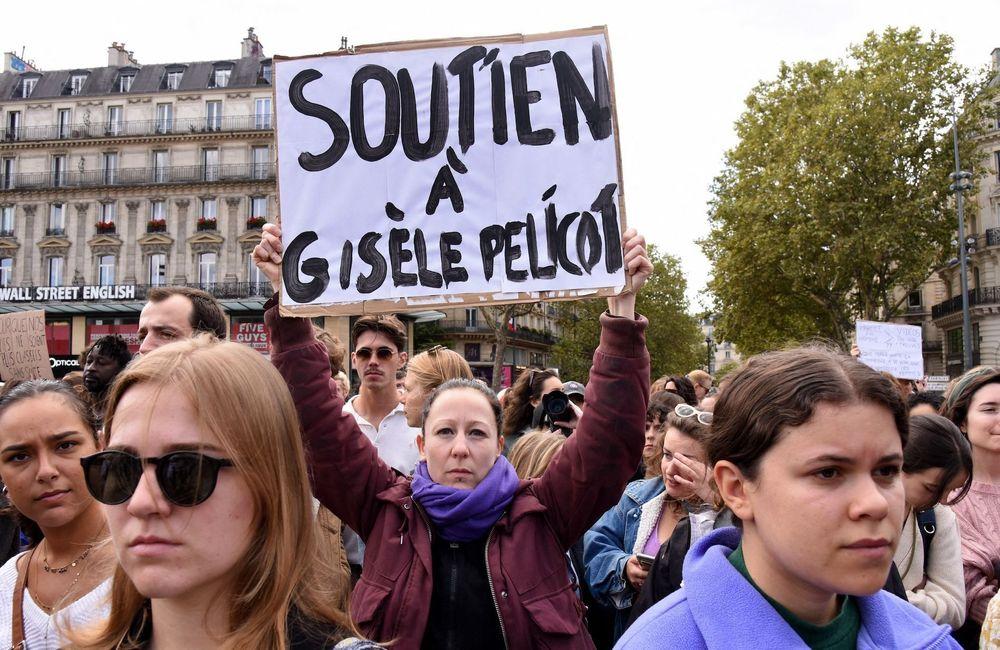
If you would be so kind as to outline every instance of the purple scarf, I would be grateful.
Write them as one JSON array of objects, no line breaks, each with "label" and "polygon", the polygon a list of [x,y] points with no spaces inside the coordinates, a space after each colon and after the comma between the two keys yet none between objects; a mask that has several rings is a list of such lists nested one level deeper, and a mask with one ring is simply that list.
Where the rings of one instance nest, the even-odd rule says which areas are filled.
[{"label": "purple scarf", "polygon": [[413,498],[422,506],[444,540],[454,542],[467,542],[482,538],[496,522],[510,503],[519,485],[519,480],[513,467],[505,457],[500,456],[484,479],[473,489],[453,488],[436,483],[429,477],[425,460],[419,463],[412,479]]}]

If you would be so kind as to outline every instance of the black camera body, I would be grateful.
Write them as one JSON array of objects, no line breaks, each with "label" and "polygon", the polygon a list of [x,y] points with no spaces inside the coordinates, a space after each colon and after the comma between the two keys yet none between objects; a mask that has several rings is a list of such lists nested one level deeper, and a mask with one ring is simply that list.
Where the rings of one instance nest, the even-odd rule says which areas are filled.
[{"label": "black camera body", "polygon": [[542,405],[544,414],[550,425],[557,421],[566,421],[572,414],[569,398],[567,394],[561,390],[556,390],[546,394],[542,398]]}]

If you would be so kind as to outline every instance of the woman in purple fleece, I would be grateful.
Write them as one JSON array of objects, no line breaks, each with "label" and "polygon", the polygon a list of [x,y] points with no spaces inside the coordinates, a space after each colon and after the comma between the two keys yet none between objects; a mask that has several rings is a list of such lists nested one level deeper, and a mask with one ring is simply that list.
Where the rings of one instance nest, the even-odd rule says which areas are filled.
[{"label": "woman in purple fleece", "polygon": [[945,626],[938,626],[922,611],[882,590],[902,527],[905,503],[901,472],[908,423],[905,405],[890,382],[858,361],[829,349],[807,347],[755,356],[739,371],[716,405],[711,433],[705,447],[721,497],[742,523],[741,528],[720,528],[694,545],[684,562],[684,587],[650,609],[629,628],[616,647],[632,649],[653,648],[958,648]]}]

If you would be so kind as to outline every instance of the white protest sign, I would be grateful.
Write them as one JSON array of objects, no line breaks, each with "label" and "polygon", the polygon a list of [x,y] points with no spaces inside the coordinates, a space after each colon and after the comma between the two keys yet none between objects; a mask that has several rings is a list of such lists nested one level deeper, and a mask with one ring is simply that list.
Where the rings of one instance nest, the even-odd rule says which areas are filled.
[{"label": "white protest sign", "polygon": [[866,321],[856,321],[857,345],[861,353],[860,360],[875,370],[889,372],[896,378],[918,380],[924,377],[921,327],[915,326]]},{"label": "white protest sign", "polygon": [[947,388],[947,386],[950,381],[950,377],[946,375],[941,375],[939,376],[928,376],[927,378],[926,391],[931,392],[944,392]]},{"label": "white protest sign", "polygon": [[386,311],[470,302],[477,304],[567,296],[571,291],[617,293],[625,283],[621,249],[624,215],[609,47],[605,29],[595,28],[558,34],[393,44],[300,58],[275,57],[279,197],[284,253],[282,308],[296,313]]}]

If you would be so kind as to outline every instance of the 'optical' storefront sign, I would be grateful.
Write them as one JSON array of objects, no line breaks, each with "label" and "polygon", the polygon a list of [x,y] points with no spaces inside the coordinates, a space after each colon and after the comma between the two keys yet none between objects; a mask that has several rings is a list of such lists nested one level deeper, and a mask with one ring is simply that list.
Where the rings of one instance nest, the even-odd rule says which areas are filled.
[{"label": "'optical' storefront sign", "polygon": [[136,285],[110,285],[108,286],[55,286],[33,287],[12,287],[0,288],[0,301],[6,302],[83,301],[128,300],[136,300]]}]

